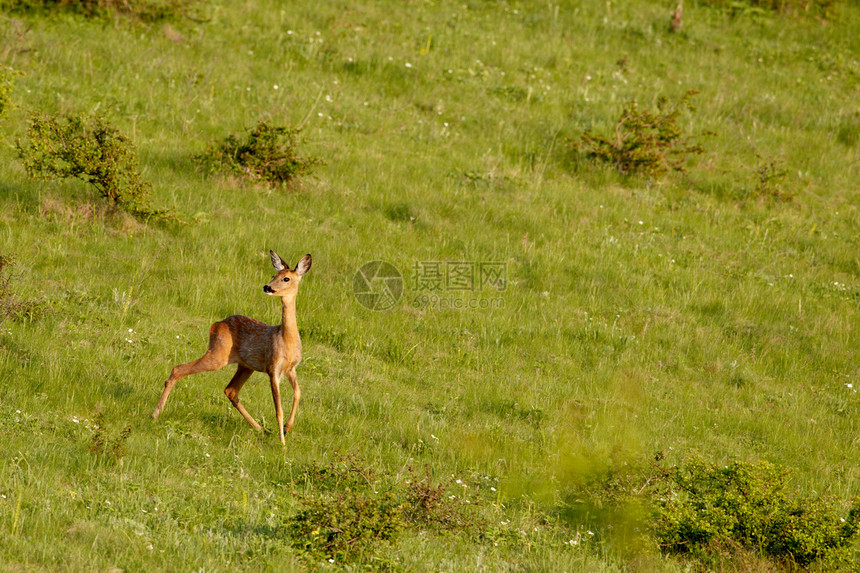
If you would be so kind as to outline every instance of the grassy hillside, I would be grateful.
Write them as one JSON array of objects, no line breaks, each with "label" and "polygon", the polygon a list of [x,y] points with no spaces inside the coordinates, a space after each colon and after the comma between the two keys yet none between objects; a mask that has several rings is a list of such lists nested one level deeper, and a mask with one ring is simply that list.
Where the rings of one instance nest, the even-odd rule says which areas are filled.
[{"label": "grassy hillside", "polygon": [[[0,254],[15,259],[5,268],[11,300],[32,304],[30,312],[0,322],[0,536],[0,568],[13,571],[393,569],[411,571],[681,571],[704,567],[765,571],[792,568],[786,562],[726,546],[702,560],[660,551],[642,501],[657,453],[669,467],[696,456],[713,464],[770,462],[791,472],[787,491],[800,499],[825,497],[842,517],[860,487],[858,330],[860,317],[860,8],[848,2],[827,15],[689,2],[679,31],[670,31],[673,5],[657,3],[379,2],[373,4],[249,1],[196,3],[188,13],[160,19],[12,10],[0,16],[3,63],[16,71],[0,154]],[[304,359],[297,372],[303,393],[295,428],[280,447],[267,378],[255,373],[241,400],[266,430],[256,434],[222,395],[234,368],[185,378],[176,386],[159,421],[148,419],[172,366],[202,355],[210,323],[235,313],[277,323],[280,305],[260,291],[272,275],[269,248],[294,265],[305,252],[315,260],[297,298]],[[34,112],[101,115],[134,142],[156,206],[172,208],[185,223],[148,223],[111,208],[85,183],[28,179],[15,148]],[[661,95],[675,100],[691,89],[700,91],[678,122],[685,135],[703,134],[704,153],[663,179],[624,175],[570,151],[585,130],[610,137],[627,101],[654,110]],[[326,162],[294,185],[273,188],[201,172],[193,158],[214,142],[261,122],[302,128],[300,152]],[[388,311],[369,311],[353,296],[353,276],[367,261],[387,260],[404,275],[404,296]],[[429,291],[417,279],[432,279],[436,270],[500,269],[507,284]],[[319,542],[326,514],[357,535],[340,547]],[[840,561],[811,566],[854,570],[860,562],[856,541]]]}]

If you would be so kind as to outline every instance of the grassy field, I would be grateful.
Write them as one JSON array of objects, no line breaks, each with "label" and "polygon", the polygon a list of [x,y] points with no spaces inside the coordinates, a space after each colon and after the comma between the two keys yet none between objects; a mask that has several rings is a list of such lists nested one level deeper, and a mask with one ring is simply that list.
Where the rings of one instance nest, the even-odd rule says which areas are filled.
[{"label": "grassy field", "polygon": [[[147,23],[132,18],[13,12],[0,15],[3,62],[17,71],[0,154],[0,255],[15,257],[9,285],[17,300],[37,302],[36,314],[0,322],[0,537],[0,569],[11,571],[260,571],[358,569],[424,571],[680,571],[708,569],[774,571],[793,567],[749,552],[703,563],[662,552],[632,509],[611,504],[611,480],[661,454],[667,464],[681,464],[695,453],[713,464],[767,461],[790,470],[792,495],[830,498],[842,513],[860,489],[860,353],[860,8],[850,1],[826,18],[687,3],[680,31],[670,32],[670,3],[368,2],[201,2],[191,14]],[[276,324],[281,306],[260,291],[272,276],[269,248],[294,265],[307,252],[314,261],[297,298],[304,359],[297,372],[303,393],[295,428],[279,445],[267,377],[256,373],[242,392],[243,403],[266,431],[254,433],[222,393],[234,369],[183,378],[157,422],[149,418],[172,366],[202,355],[210,323],[236,313]],[[108,207],[84,183],[29,180],[14,149],[33,112],[101,114],[134,142],[156,205],[173,209],[187,224],[144,222]],[[660,95],[675,100],[692,88],[700,92],[679,122],[685,133],[711,132],[687,172],[654,181],[571,156],[568,146],[586,130],[609,136],[626,102],[653,109]],[[326,162],[293,186],[270,188],[201,172],[193,161],[209,144],[260,122],[302,127],[301,153]],[[403,297],[387,311],[368,311],[353,295],[353,277],[366,261],[387,260],[404,276]],[[363,539],[326,553],[300,524],[321,519],[315,512],[365,516]],[[499,271],[506,284],[454,284],[456,269]],[[360,505],[386,493],[394,500],[389,513]],[[860,546],[855,542],[838,568],[860,568]],[[428,501],[422,518],[402,510],[422,492]],[[427,290],[435,271],[442,272],[442,291]]]}]

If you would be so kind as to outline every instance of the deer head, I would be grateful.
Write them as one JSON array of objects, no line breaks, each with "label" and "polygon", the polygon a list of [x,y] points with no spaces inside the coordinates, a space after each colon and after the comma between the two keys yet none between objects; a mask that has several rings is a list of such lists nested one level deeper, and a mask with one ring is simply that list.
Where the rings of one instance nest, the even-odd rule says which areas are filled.
[{"label": "deer head", "polygon": [[291,270],[276,253],[270,251],[271,260],[276,273],[272,280],[268,284],[263,287],[263,291],[272,296],[286,297],[295,296],[298,290],[298,285],[302,277],[311,267],[312,259],[310,254],[306,254],[298,263],[295,268]]}]

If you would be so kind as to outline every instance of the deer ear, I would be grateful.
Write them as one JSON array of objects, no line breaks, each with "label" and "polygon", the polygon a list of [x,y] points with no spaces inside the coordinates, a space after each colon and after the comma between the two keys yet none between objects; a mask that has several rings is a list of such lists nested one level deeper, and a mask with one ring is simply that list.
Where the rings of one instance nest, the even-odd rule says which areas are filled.
[{"label": "deer ear", "polygon": [[270,250],[270,255],[272,264],[276,271],[278,272],[282,271],[286,267],[282,260],[277,254]]},{"label": "deer ear", "polygon": [[295,272],[300,276],[305,274],[311,267],[312,259],[310,254],[306,254],[299,262],[295,268]]}]

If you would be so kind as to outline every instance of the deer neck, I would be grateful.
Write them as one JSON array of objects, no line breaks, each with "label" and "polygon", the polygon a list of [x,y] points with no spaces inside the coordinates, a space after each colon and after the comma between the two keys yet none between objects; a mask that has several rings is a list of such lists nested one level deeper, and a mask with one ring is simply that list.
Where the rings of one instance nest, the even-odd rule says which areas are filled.
[{"label": "deer neck", "polygon": [[284,339],[286,343],[298,341],[299,337],[296,314],[296,305],[295,296],[282,297],[282,321],[281,328]]}]

